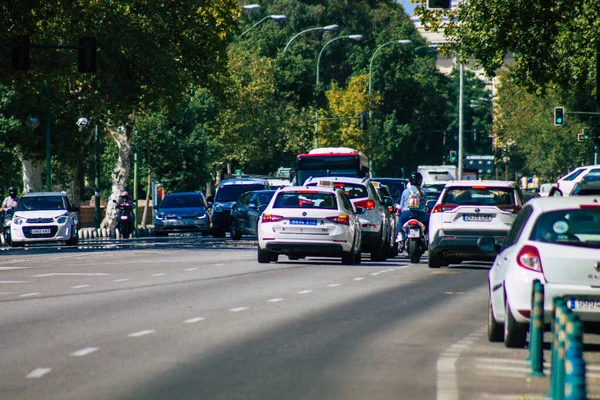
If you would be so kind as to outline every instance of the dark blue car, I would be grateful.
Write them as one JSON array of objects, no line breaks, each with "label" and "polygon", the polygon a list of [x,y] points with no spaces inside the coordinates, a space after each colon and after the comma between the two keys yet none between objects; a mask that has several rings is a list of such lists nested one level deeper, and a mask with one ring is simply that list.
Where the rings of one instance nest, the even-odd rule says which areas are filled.
[{"label": "dark blue car", "polygon": [[231,211],[231,222],[230,235],[233,240],[239,240],[244,235],[248,235],[257,236],[257,225],[261,215],[276,191],[274,190],[260,190],[258,191],[252,191],[244,193],[232,206]]}]

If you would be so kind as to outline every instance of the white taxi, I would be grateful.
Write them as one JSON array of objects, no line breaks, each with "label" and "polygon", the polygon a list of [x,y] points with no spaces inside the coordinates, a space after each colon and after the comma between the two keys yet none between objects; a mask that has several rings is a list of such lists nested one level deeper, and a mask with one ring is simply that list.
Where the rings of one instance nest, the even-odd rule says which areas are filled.
[{"label": "white taxi", "polygon": [[[568,299],[567,306],[577,313],[582,322],[600,322],[600,196],[578,197],[548,197],[532,199],[524,207],[514,223],[501,251],[497,255],[489,274],[489,292],[488,337],[490,341],[503,341],[507,347],[524,347],[531,311],[532,282],[537,279],[544,285],[544,321],[550,324],[554,297],[564,297]],[[495,247],[490,238],[480,240],[480,246]]]},{"label": "white taxi", "polygon": [[327,186],[297,187],[284,187],[277,191],[264,211],[258,224],[258,263],[267,263],[278,260],[278,255],[285,254],[292,260],[308,256],[341,257],[343,264],[357,264],[361,262],[361,228],[359,220],[352,205],[341,189]]}]

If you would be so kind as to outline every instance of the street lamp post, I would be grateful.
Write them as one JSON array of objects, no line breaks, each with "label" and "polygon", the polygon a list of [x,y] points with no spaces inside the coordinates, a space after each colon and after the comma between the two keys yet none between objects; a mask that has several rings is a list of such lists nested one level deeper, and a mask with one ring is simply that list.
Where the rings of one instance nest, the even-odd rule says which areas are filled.
[{"label": "street lamp post", "polygon": [[52,184],[51,152],[51,114],[50,91],[48,81],[44,81],[44,90],[46,98],[47,105],[46,126],[46,152],[45,156],[46,160],[46,191],[51,193],[52,189]]},{"label": "street lamp post", "polygon": [[245,35],[247,33],[261,23],[265,21],[270,18],[276,20],[282,20],[287,19],[287,16],[283,15],[268,15],[260,20],[241,34],[238,37],[238,39]]},{"label": "street lamp post", "polygon": [[283,51],[284,54],[288,48],[293,40],[297,38],[299,36],[305,33],[313,31],[320,30],[334,31],[338,29],[338,25],[326,25],[328,26],[311,28],[302,31],[292,37],[288,42],[285,47]]},{"label": "street lamp post", "polygon": [[[319,84],[319,69],[321,57],[326,47],[331,43],[337,40],[344,39],[350,39],[354,41],[358,41],[362,40],[363,35],[357,34],[352,35],[340,36],[327,42],[322,48],[318,56],[316,68],[316,82],[315,89],[318,90]],[[315,113],[316,118],[315,119],[315,148],[318,148],[318,130],[319,126],[318,111],[318,104]]]}]

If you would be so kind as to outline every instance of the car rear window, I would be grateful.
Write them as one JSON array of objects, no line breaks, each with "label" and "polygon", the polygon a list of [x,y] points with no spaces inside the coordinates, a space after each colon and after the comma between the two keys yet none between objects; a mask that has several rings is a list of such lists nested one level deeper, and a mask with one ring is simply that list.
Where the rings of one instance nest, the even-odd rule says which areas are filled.
[{"label": "car rear window", "polygon": [[559,244],[563,245],[581,247],[600,248],[600,209],[594,208],[592,209],[576,209],[555,211],[544,213],[538,217],[531,235],[530,240],[541,242]]},{"label": "car rear window", "polygon": [[231,185],[224,185],[219,187],[216,194],[215,199],[216,202],[231,202],[235,201],[244,193],[250,191],[263,190],[268,189],[262,184],[245,184],[237,185],[233,184]]},{"label": "car rear window", "polygon": [[[342,182],[333,182],[333,187],[341,189],[346,195],[349,199],[364,198],[368,198],[368,193],[366,185],[352,183]],[[317,186],[316,182],[312,183],[306,186]]]},{"label": "car rear window", "polygon": [[514,189],[509,188],[487,187],[478,187],[456,187],[448,188],[445,193],[442,202],[446,204],[471,205],[483,205],[506,206],[515,205]]},{"label": "car rear window", "polygon": [[283,192],[278,194],[273,206],[273,208],[308,208],[331,209],[338,209],[336,197],[333,193],[321,192],[313,192],[306,190],[308,191],[288,192]]},{"label": "car rear window", "polygon": [[181,196],[177,195],[168,195],[161,204],[161,208],[194,208],[205,207],[204,201],[202,196],[184,195]]}]

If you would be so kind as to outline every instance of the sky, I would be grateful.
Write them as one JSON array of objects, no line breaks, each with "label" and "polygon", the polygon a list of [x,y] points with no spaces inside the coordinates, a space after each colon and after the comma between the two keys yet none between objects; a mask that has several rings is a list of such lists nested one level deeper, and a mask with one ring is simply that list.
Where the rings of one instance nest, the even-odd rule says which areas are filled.
[{"label": "sky", "polygon": [[411,0],[397,0],[398,3],[402,4],[406,13],[410,16],[412,16],[413,11],[415,7],[416,6],[409,1]]}]

